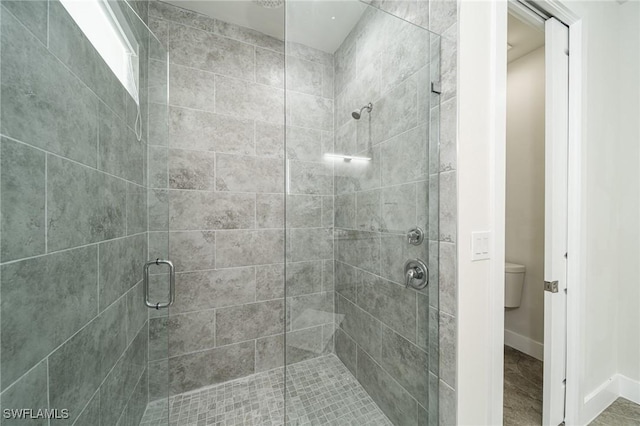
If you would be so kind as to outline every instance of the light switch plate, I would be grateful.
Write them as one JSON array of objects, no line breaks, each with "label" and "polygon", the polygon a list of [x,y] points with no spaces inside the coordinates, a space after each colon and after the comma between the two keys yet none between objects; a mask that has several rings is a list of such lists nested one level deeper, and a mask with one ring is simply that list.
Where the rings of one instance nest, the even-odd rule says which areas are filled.
[{"label": "light switch plate", "polygon": [[471,260],[476,261],[490,259],[491,231],[483,231],[481,232],[472,232],[471,245]]}]

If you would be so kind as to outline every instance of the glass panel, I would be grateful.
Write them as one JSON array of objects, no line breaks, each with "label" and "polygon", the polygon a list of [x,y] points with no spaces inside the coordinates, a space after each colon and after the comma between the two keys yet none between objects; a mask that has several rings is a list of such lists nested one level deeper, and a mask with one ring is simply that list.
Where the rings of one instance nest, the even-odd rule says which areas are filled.
[{"label": "glass panel", "polygon": [[163,223],[149,221],[147,198],[150,181],[147,175],[148,152],[162,137],[166,141],[166,117],[156,116],[148,121],[148,53],[150,48],[165,59],[164,71],[154,77],[155,85],[164,85],[164,91],[151,91],[157,96],[152,102],[167,106],[166,54],[142,21],[124,1],[117,4],[139,48],[140,103],[136,103],[60,2],[34,1],[1,1],[0,42],[1,117],[0,130],[1,185],[0,190],[1,229],[0,254],[1,323],[0,408],[12,418],[3,420],[3,424],[18,424],[30,417],[63,419],[64,424],[139,424],[147,406],[149,377],[165,374],[148,369],[148,310],[144,303],[142,272],[148,255],[155,256],[158,246],[149,249],[149,230],[166,231],[168,211],[166,200],[152,206],[153,218],[164,217]]},{"label": "glass panel", "polygon": [[[147,155],[148,181],[148,260],[165,259],[172,260],[169,251],[169,205],[168,182],[168,125],[169,59],[165,40],[161,41],[152,36],[149,41],[148,76],[147,93],[141,93],[141,97],[148,99],[148,151]],[[169,323],[168,318],[172,307],[163,309],[149,309],[149,343],[148,360],[149,382],[148,386],[149,402],[143,421],[152,421],[161,424],[169,424],[169,398],[170,394],[168,361],[169,353]],[[169,271],[167,265],[159,266],[153,265],[151,269],[149,284],[149,300],[153,303],[166,302],[169,298]],[[161,31],[158,36],[164,35]]]},{"label": "glass panel", "polygon": [[286,235],[287,239],[286,276],[286,415],[290,424],[318,423],[371,424],[438,424],[438,144],[439,96],[431,91],[431,82],[439,82],[439,36],[357,0],[336,2],[289,2],[286,6],[285,80],[286,84]]}]

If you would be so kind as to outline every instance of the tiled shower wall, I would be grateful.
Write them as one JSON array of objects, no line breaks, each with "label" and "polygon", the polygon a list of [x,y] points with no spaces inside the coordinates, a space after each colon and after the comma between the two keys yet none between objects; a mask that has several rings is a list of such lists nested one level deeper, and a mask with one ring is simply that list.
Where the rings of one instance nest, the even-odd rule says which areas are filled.
[{"label": "tiled shower wall", "polygon": [[[42,408],[67,409],[70,417],[55,424],[138,424],[147,402],[147,311],[142,304],[140,268],[147,250],[146,195],[146,138],[139,142],[134,135],[135,103],[58,1],[2,1],[1,16],[1,251],[1,409]],[[141,98],[146,97],[146,32],[139,24],[136,30],[140,37]],[[146,14],[146,2],[133,4],[142,17]],[[3,420],[3,424],[24,424],[24,420]],[[48,424],[48,420],[39,419],[28,424]],[[133,26],[135,20],[125,4]]]},{"label": "tiled shower wall", "polygon": [[[150,369],[162,378],[168,370],[170,394],[177,394],[284,365],[284,323],[291,330],[287,342],[289,360],[304,360],[332,349],[324,343],[323,328],[333,322],[333,231],[333,200],[332,171],[322,164],[321,141],[332,141],[333,87],[333,55],[296,45],[287,56],[289,118],[287,155],[292,176],[287,216],[291,245],[287,276],[289,313],[285,316],[284,289],[284,191],[285,187],[284,128],[284,43],[271,37],[160,2],[150,2],[150,27],[167,45],[170,63],[169,142],[152,148],[150,163],[154,197],[169,202],[169,221],[161,214],[151,222],[151,241],[159,247],[165,244],[169,227],[169,257],[177,265],[176,302],[167,316],[150,319]],[[166,395],[166,384],[161,382],[150,385],[151,399]],[[163,105],[151,105],[151,114],[164,114]]]},{"label": "tiled shower wall", "polygon": [[[437,257],[429,263],[429,248],[437,248],[437,226],[437,217],[429,218],[429,202],[437,198],[437,174],[433,194],[429,194],[430,168],[437,167],[437,149],[433,150],[434,161],[430,162],[429,142],[431,62],[430,58],[431,42],[436,53],[439,48],[439,40],[427,31],[374,8],[369,8],[336,52],[336,152],[372,158],[369,162],[336,163],[336,320],[337,324],[336,353],[394,424],[414,425],[431,417],[431,425],[437,418],[437,406],[429,406],[430,401],[437,401],[437,341],[432,341],[437,335],[437,268],[428,288],[420,291],[405,288],[403,265],[406,260],[416,258],[424,260],[432,270],[437,267]],[[417,226],[426,231],[425,241],[419,246],[408,245],[406,235],[408,231]],[[351,109],[373,102],[373,110],[357,121],[351,118]]]},{"label": "tiled shower wall", "polygon": [[[371,4],[396,16],[426,28],[442,37],[439,51],[432,49],[431,55],[439,55],[441,84],[442,93],[440,97],[439,120],[435,116],[430,131],[438,130],[433,124],[439,122],[439,162],[434,162],[436,158],[430,158],[432,164],[438,164],[437,168],[430,167],[430,183],[438,185],[437,200],[430,199],[430,206],[439,205],[439,216],[438,234],[429,238],[437,238],[439,244],[438,265],[439,363],[438,422],[443,425],[456,425],[456,373],[457,351],[456,345],[457,335],[457,254],[457,175],[456,171],[457,117],[457,64],[458,4],[457,0],[372,0]],[[435,193],[431,187],[430,196]],[[431,297],[432,304],[436,297]]]}]

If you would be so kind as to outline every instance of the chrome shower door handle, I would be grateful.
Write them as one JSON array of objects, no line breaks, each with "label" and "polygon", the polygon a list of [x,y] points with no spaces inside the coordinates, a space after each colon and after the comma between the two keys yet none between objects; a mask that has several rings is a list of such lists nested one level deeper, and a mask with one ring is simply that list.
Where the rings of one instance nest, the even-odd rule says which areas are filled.
[{"label": "chrome shower door handle", "polygon": [[[145,305],[150,308],[160,309],[161,308],[167,308],[173,304],[175,300],[175,268],[172,262],[168,260],[157,259],[154,261],[145,262],[143,280]],[[161,303],[161,302],[154,303],[149,300],[150,295],[149,286],[149,268],[154,265],[169,265],[169,300],[166,302]]]}]

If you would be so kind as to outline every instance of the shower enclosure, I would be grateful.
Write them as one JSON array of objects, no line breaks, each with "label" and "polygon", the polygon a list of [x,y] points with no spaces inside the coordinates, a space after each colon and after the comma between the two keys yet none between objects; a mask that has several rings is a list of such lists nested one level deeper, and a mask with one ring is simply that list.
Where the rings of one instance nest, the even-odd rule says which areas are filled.
[{"label": "shower enclosure", "polygon": [[[4,424],[64,424],[88,425],[233,424],[438,424],[439,408],[439,219],[440,36],[362,1],[217,2],[213,1],[83,1],[99,8],[74,12],[73,0],[0,1],[0,213],[0,405]],[[109,43],[95,39],[83,18],[91,14],[118,35]],[[103,46],[123,48],[124,68],[108,53]]]}]

